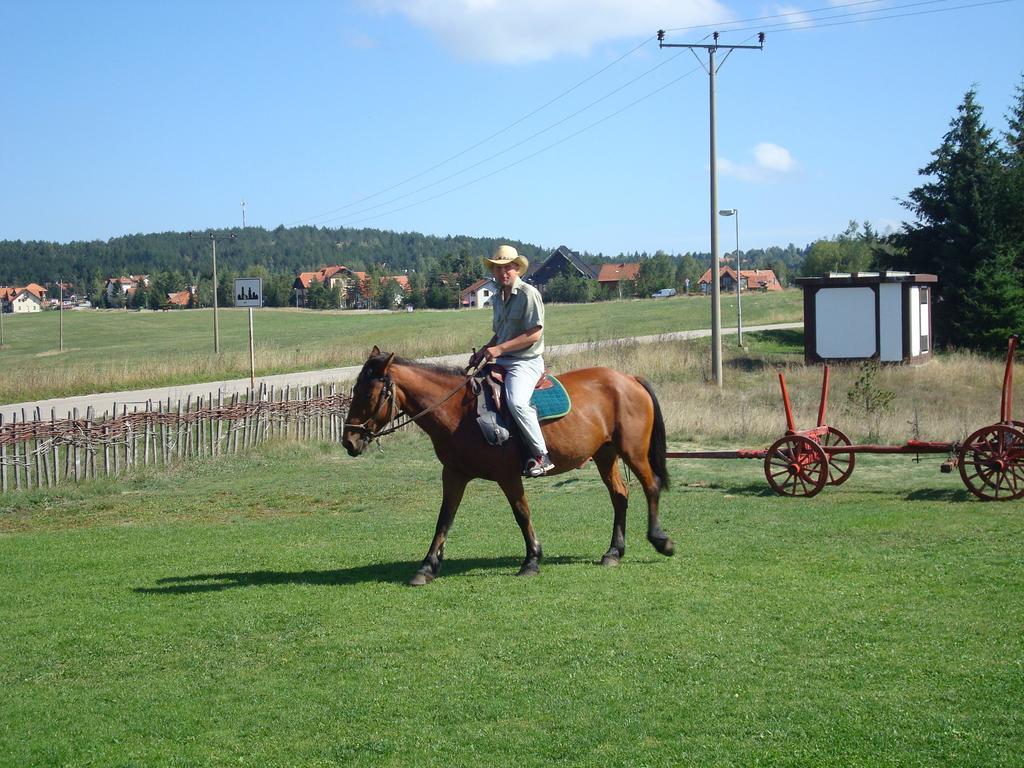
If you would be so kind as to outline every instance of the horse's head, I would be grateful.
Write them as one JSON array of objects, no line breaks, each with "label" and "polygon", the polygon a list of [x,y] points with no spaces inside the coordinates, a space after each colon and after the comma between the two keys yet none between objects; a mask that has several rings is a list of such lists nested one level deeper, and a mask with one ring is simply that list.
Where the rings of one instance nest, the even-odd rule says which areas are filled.
[{"label": "horse's head", "polygon": [[374,346],[357,379],[343,433],[342,442],[350,456],[358,456],[365,450],[377,433],[384,429],[399,411],[395,402],[393,385],[389,371],[395,357],[394,353],[386,354]]}]

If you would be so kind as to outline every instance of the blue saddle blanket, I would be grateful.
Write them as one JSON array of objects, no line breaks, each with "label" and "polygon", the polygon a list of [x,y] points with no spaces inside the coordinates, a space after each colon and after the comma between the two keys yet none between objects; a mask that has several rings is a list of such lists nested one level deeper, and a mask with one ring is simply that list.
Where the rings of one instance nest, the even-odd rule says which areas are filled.
[{"label": "blue saddle blanket", "polygon": [[544,421],[559,418],[568,414],[571,409],[570,397],[562,384],[555,376],[548,374],[548,378],[552,383],[551,388],[534,390],[531,401],[537,412],[539,420]]}]

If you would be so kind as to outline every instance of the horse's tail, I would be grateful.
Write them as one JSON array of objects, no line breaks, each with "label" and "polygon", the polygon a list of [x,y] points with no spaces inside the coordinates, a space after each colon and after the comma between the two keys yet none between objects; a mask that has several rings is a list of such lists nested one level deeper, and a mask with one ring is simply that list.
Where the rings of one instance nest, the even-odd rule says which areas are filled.
[{"label": "horse's tail", "polygon": [[654,411],[654,420],[648,452],[648,460],[652,469],[659,479],[660,488],[668,490],[670,481],[666,458],[667,447],[665,426],[659,402],[649,382],[641,377],[636,377],[637,381],[641,384],[650,396]]}]

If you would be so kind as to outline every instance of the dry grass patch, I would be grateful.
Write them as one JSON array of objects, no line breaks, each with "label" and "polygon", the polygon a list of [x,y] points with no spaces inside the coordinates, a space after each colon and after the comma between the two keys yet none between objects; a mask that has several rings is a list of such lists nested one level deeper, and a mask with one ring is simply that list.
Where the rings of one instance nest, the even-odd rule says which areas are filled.
[{"label": "dry grass patch", "polygon": [[[757,334],[750,334],[752,351],[744,354],[727,347],[723,355],[724,385],[720,390],[709,383],[709,351],[707,341],[667,341],[650,345],[628,344],[592,348],[576,353],[551,357],[549,363],[555,372],[593,365],[604,365],[647,377],[655,384],[669,435],[674,441],[733,447],[764,447],[784,432],[786,425],[777,373],[784,373],[798,429],[812,427],[816,421],[821,387],[822,367],[805,365],[799,353],[758,352]],[[901,444],[908,440],[958,441],[974,430],[998,420],[1004,361],[968,352],[943,353],[926,366],[884,366],[878,370],[875,387],[895,393],[891,408],[870,419],[846,399],[862,371],[857,364],[832,366],[827,422],[845,431],[856,443],[870,439],[886,444]],[[1019,391],[1016,412],[1024,415]]]}]

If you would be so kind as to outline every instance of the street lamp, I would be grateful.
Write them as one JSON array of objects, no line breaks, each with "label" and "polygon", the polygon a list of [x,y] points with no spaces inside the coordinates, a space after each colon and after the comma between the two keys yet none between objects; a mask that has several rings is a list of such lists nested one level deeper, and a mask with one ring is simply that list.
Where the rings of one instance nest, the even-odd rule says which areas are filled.
[{"label": "street lamp", "polygon": [[731,216],[735,216],[736,246],[736,287],[737,309],[737,324],[738,346],[743,348],[742,325],[740,253],[738,233],[739,229],[738,225],[739,217],[737,208],[720,210],[719,214],[726,217]]}]

